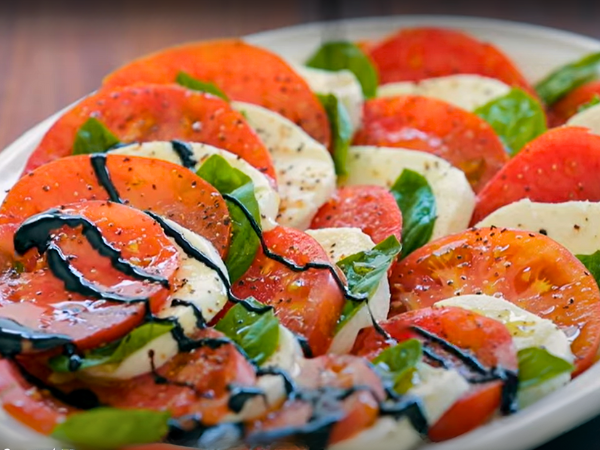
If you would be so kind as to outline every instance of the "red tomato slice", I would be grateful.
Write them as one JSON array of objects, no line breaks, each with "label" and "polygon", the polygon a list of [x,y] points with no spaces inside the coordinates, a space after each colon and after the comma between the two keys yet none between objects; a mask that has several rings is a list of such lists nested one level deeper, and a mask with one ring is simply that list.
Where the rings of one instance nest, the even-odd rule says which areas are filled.
[{"label": "red tomato slice", "polygon": [[182,71],[202,81],[215,83],[230,99],[260,105],[279,113],[299,125],[314,138],[326,146],[330,144],[330,128],[326,114],[321,104],[306,82],[283,59],[271,52],[234,39],[192,43],[170,48],[138,59],[113,72],[104,79],[104,87],[110,87],[130,85],[138,83],[175,83],[178,73]]},{"label": "red tomato slice", "polygon": [[593,134],[585,128],[573,127],[566,127],[548,131],[525,146],[519,154],[508,162],[478,194],[477,203],[472,220],[474,225],[498,208],[528,197],[533,202],[556,203],[578,200],[600,201],[600,183],[597,175],[600,171],[600,136]]},{"label": "red tomato slice", "polygon": [[50,396],[47,391],[36,388],[26,381],[13,361],[5,360],[0,360],[0,396],[2,407],[10,416],[39,433],[49,435],[58,424],[64,421],[69,413],[74,412],[73,408],[64,405]]},{"label": "red tomato slice", "polygon": [[576,374],[581,373],[594,362],[600,342],[600,293],[594,279],[580,261],[566,249],[544,235],[508,229],[484,228],[468,230],[459,234],[442,238],[417,250],[395,265],[390,280],[392,295],[391,316],[407,310],[428,307],[440,300],[458,295],[477,294],[495,295],[500,294],[507,300],[526,310],[552,321],[574,339],[571,346],[576,358]]},{"label": "red tomato slice", "polygon": [[[306,338],[314,354],[319,355],[325,353],[328,348],[344,304],[344,297],[329,270],[312,269],[298,273],[278,262],[266,257],[261,248],[249,270],[233,285],[233,292],[238,296],[244,298],[253,296],[261,302],[274,307],[276,314],[284,326]],[[263,233],[264,242],[271,251],[301,265],[311,262],[329,262],[327,254],[314,239],[301,231],[280,226]]]},{"label": "red tomato slice", "polygon": [[95,117],[123,142],[128,143],[178,139],[186,141],[206,143],[229,151],[241,157],[274,180],[276,179],[274,168],[268,150],[253,130],[247,124],[242,114],[233,109],[226,101],[214,96],[172,85],[146,85],[142,86],[105,89],[84,99],[66,113],[52,126],[31,156],[25,168],[26,173],[53,160],[71,155],[77,131],[90,117]]},{"label": "red tomato slice", "polygon": [[[105,384],[88,384],[87,388],[93,390],[102,404],[118,408],[131,409],[139,408],[170,411],[173,417],[197,414],[205,425],[215,425],[232,411],[227,407],[230,394],[229,386],[255,386],[256,377],[254,368],[231,343],[214,348],[205,345],[190,352],[180,353],[157,370],[156,374],[169,380],[166,384],[157,382],[154,374],[146,374],[129,380]],[[219,338],[222,334],[212,329],[198,331],[194,339]]]},{"label": "red tomato slice", "polygon": [[493,45],[479,41],[464,33],[456,30],[423,27],[401,30],[380,43],[369,48],[371,57],[374,61],[379,72],[381,84],[399,81],[417,81],[422,79],[463,73],[468,74],[477,74],[498,79],[509,85],[520,87],[535,95],[535,91],[509,58]]},{"label": "red tomato slice", "polygon": [[[326,388],[337,389],[349,389],[356,386],[360,386],[369,390],[358,390],[342,400],[333,399],[326,405],[333,410],[339,409],[342,415],[341,419],[333,426],[328,439],[328,445],[332,445],[355,435],[374,424],[379,414],[379,402],[385,398],[385,394],[379,378],[364,359],[354,357],[350,355],[327,355],[307,360],[303,363],[300,374],[296,378],[299,387],[304,391],[317,390],[320,396],[327,395]],[[248,425],[248,435],[251,442],[254,433],[292,427],[300,427],[308,423],[314,411],[313,405],[303,399],[291,399],[286,402],[282,408],[269,414],[265,417]]]},{"label": "red tomato slice", "polygon": [[[465,350],[475,356],[481,364],[489,368],[501,367],[508,370],[516,371],[518,366],[516,352],[510,331],[503,324],[497,321],[460,308],[426,308],[397,315],[380,324],[393,338],[400,342],[410,338],[419,339],[438,352],[437,346],[415,332],[410,327],[417,326]],[[430,436],[431,440],[445,440],[465,433],[487,422],[500,406],[502,382],[494,381],[481,385],[475,385],[445,413],[433,427]],[[360,333],[352,353],[373,359],[379,355],[390,343],[372,327]],[[470,370],[457,358],[449,354],[443,354],[463,373],[468,376]]]},{"label": "red tomato slice", "polygon": [[[122,337],[143,321],[145,310],[144,303],[128,303],[100,300],[66,290],[63,282],[53,275],[44,256],[38,258],[35,270],[20,273],[12,271],[4,273],[0,281],[0,316],[12,319],[23,325],[42,332],[70,336],[80,350],[94,348]],[[170,241],[156,222],[140,211],[118,204],[95,201],[64,206],[62,214],[83,216],[95,224],[109,243],[121,252],[122,258],[149,273],[172,281],[180,262],[178,250]],[[101,256],[81,234],[81,230],[64,227],[52,233],[52,239],[69,259],[72,266],[101,291],[137,298],[148,298],[152,312],[158,312],[164,305],[170,293],[169,289],[157,283],[134,279],[113,268],[109,258]],[[38,254],[34,249],[31,256]]]},{"label": "red tomato slice", "polygon": [[[106,166],[117,192],[126,203],[141,210],[150,210],[177,223],[207,238],[212,243],[222,256],[227,252],[230,236],[230,221],[227,207],[218,191],[205,181],[189,170],[181,166],[164,161],[147,158],[118,155],[106,155]],[[60,159],[41,167],[20,179],[8,194],[0,210],[0,223],[21,223],[25,218],[63,204],[96,199],[109,200],[109,195],[99,182],[94,172],[89,154]]]},{"label": "red tomato slice", "polygon": [[464,171],[473,188],[477,191],[500,170],[508,158],[502,143],[489,124],[474,114],[433,98],[409,95],[398,97],[377,98],[366,101],[363,108],[363,125],[354,138],[354,145],[369,145],[408,148],[432,153],[447,160],[455,166]]},{"label": "red tomato slice", "polygon": [[339,188],[331,199],[320,208],[310,225],[310,229],[316,229],[332,227],[359,227],[363,232],[371,237],[374,242],[378,243],[393,234],[401,241],[402,221],[402,216],[398,206],[392,194],[385,188],[377,186],[349,186]]},{"label": "red tomato slice", "polygon": [[559,126],[564,124],[567,120],[578,112],[579,107],[590,101],[594,98],[600,95],[600,80],[596,80],[587,83],[573,90],[550,107],[548,117],[549,117],[551,126]]}]

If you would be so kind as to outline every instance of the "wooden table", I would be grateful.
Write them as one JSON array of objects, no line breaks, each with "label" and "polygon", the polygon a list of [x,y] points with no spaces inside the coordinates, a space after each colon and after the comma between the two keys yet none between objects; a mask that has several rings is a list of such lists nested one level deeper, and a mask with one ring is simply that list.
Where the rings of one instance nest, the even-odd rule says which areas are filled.
[{"label": "wooden table", "polygon": [[[568,30],[600,38],[600,0],[539,1],[507,0],[495,3],[483,0],[414,0],[408,1],[374,0],[323,1],[311,0],[210,0],[165,0],[161,2],[124,0],[118,2],[69,0],[41,1],[24,1],[0,3],[0,150],[29,128],[59,109],[97,88],[103,76],[120,65],[135,57],[166,46],[186,41],[227,36],[235,36],[317,20],[395,14],[444,14],[480,16],[527,22]],[[537,450],[556,450],[566,448],[599,449],[600,443],[596,431],[600,425],[599,418]]]}]

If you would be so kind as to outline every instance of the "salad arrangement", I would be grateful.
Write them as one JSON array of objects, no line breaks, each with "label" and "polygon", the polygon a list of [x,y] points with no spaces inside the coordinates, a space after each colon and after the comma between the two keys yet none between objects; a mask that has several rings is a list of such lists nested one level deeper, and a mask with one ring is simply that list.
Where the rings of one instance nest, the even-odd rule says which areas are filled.
[{"label": "salad arrangement", "polygon": [[134,61],[106,77],[101,88],[59,117],[30,157],[22,177],[8,193],[0,209],[0,404],[5,413],[35,431],[79,448],[115,449],[157,443],[203,448],[411,449],[427,441],[441,442],[466,433],[502,415],[513,414],[568,383],[596,362],[600,338],[600,182],[600,85],[596,79],[600,56],[595,53],[556,70],[533,87],[501,50],[454,29],[418,28],[401,30],[379,42],[326,42],[302,65],[289,63],[268,51],[237,40],[208,41],[167,49]]}]

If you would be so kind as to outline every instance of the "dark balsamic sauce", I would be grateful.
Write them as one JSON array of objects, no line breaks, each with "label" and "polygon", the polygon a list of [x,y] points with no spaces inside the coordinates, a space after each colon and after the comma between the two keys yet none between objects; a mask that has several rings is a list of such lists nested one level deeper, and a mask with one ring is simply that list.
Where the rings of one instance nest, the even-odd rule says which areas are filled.
[{"label": "dark balsamic sauce", "polygon": [[177,154],[180,159],[182,166],[189,169],[194,169],[198,162],[195,158],[195,155],[192,147],[189,143],[178,140],[172,140],[171,143],[173,149]]},{"label": "dark balsamic sauce", "polygon": [[230,396],[228,403],[228,407],[232,412],[236,413],[240,413],[243,409],[246,403],[250,400],[256,397],[263,397],[266,403],[266,393],[261,389],[257,387],[253,386],[239,386],[229,386]]},{"label": "dark balsamic sauce", "polygon": [[44,333],[22,325],[12,319],[0,317],[0,355],[7,357],[13,357],[27,350],[40,351],[44,351],[49,350],[70,344],[72,340],[69,336],[57,334]]},{"label": "dark balsamic sauce", "polygon": [[100,153],[90,155],[90,162],[97,180],[100,185],[107,193],[111,201],[118,203],[124,203],[112,181],[110,174],[106,166],[106,154]]}]

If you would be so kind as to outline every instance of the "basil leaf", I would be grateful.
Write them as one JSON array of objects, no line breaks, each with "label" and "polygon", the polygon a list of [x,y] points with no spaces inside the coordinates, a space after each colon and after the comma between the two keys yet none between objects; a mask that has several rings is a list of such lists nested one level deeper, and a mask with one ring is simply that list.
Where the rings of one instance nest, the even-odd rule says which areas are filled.
[{"label": "basil leaf", "polygon": [[522,90],[514,87],[508,94],[492,100],[473,112],[489,123],[504,143],[510,155],[513,156],[519,152],[525,144],[534,139],[546,131],[546,119],[544,111],[539,102]]},{"label": "basil leaf", "polygon": [[71,415],[62,423],[56,426],[51,436],[60,441],[90,448],[113,449],[121,448],[128,445],[153,443],[159,441],[168,434],[168,422],[170,418],[169,412],[140,409],[127,409],[107,408],[103,407]]},{"label": "basil leaf", "polygon": [[105,152],[120,143],[119,139],[101,122],[95,118],[91,117],[78,129],[75,139],[73,149],[73,155],[101,153]]},{"label": "basil leaf", "polygon": [[[340,260],[337,264],[345,274],[350,292],[355,295],[366,295],[370,298],[375,292],[382,278],[387,276],[387,272],[401,250],[401,246],[396,237],[391,235],[370,250],[357,253]],[[362,302],[355,302],[347,299],[337,325],[336,331],[340,329],[359,309],[362,305]]]},{"label": "basil leaf", "polygon": [[[260,225],[260,215],[258,203],[255,197],[253,183],[250,177],[241,171],[232,167],[221,155],[211,155],[197,171],[198,175],[212,185],[222,194],[229,194],[242,203],[251,214],[256,223]],[[253,261],[260,244],[260,240],[254,231],[246,215],[237,205],[230,201],[226,201],[232,223],[232,239],[225,262],[232,283],[241,277],[248,269]]]},{"label": "basil leaf", "polygon": [[391,347],[387,348],[382,352],[373,361],[374,367],[377,372],[385,383],[392,386],[396,392],[403,394],[412,386],[411,380],[417,365],[422,359],[422,346],[420,341],[416,339],[409,339]]},{"label": "basil leaf", "polygon": [[347,109],[343,104],[335,95],[331,94],[323,95],[319,94],[317,95],[327,114],[329,120],[333,142],[333,157],[336,173],[342,176],[347,174],[347,160],[348,150],[353,134],[353,129]]},{"label": "basil leaf", "polygon": [[203,92],[211,94],[219,97],[226,101],[230,101],[226,94],[213,83],[201,81],[193,77],[186,72],[180,71],[176,78],[176,83],[180,85],[189,89]]},{"label": "basil leaf", "polygon": [[577,112],[581,112],[599,104],[600,104],[600,97],[598,94],[594,94],[594,96],[587,102],[579,106]]},{"label": "basil leaf", "polygon": [[[279,321],[272,309],[262,313],[253,312],[246,309],[243,305],[238,303],[231,308],[220,321],[216,324],[215,328],[222,332],[236,343],[245,351],[249,358],[253,359],[259,365],[263,363],[276,351],[279,340]],[[265,307],[255,299],[249,297],[246,301],[257,307]]]},{"label": "basil leaf", "polygon": [[332,71],[337,71],[346,69],[354,73],[361,85],[363,93],[366,98],[371,98],[375,97],[378,83],[378,76],[376,68],[370,59],[356,44],[345,41],[326,42],[307,60],[306,65],[310,67]]},{"label": "basil leaf", "polygon": [[594,253],[589,255],[575,255],[581,261],[591,274],[594,278],[600,287],[600,249]]},{"label": "basil leaf", "polygon": [[402,241],[402,248],[401,257],[403,258],[418,248],[426,244],[431,237],[435,223],[437,211],[435,197],[426,179],[418,173],[408,169],[404,169],[392,187],[391,191],[402,213],[403,218]]},{"label": "basil leaf", "polygon": [[[135,329],[122,339],[105,346],[95,349],[87,353],[81,360],[81,364],[78,370],[83,370],[88,368],[106,364],[118,364],[137,351],[141,349],[153,340],[169,332],[174,328],[172,324],[149,322]],[[69,372],[69,357],[63,355],[59,355],[49,359],[49,365],[52,370],[56,372]]]},{"label": "basil leaf", "polygon": [[539,96],[547,105],[551,105],[572,90],[581,85],[596,78],[600,61],[600,52],[596,52],[588,55],[577,61],[565,65],[551,73],[537,84],[535,88]]},{"label": "basil leaf", "polygon": [[570,363],[563,359],[553,355],[543,348],[530,347],[518,351],[517,355],[518,359],[518,367],[519,389],[524,389],[544,383],[546,381],[564,373],[569,373],[574,370],[574,366]]}]

